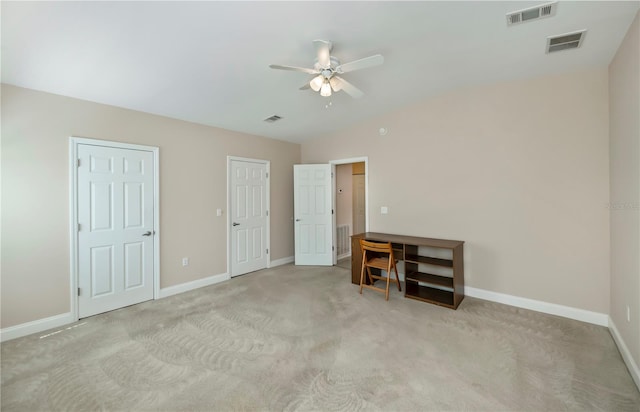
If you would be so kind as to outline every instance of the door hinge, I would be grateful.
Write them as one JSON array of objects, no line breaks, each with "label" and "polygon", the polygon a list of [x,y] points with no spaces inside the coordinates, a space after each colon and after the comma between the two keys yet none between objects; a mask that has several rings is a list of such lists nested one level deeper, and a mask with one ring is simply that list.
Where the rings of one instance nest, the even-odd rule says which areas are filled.
[{"label": "door hinge", "polygon": [[77,160],[77,167],[80,167],[81,161],[79,157]]},{"label": "door hinge", "polygon": [[79,223],[78,222],[77,229],[78,232],[81,231],[81,224]]},{"label": "door hinge", "polygon": [[269,178],[269,174],[267,171],[266,176],[266,178]]},{"label": "door hinge", "polygon": [[331,178],[334,178],[334,174],[332,171],[331,176]]},{"label": "door hinge", "polygon": [[335,247],[333,245],[332,247],[332,251],[335,251]]},{"label": "door hinge", "polygon": [[266,254],[269,254],[269,250],[267,247],[266,252]]},{"label": "door hinge", "polygon": [[334,210],[332,208],[331,212],[332,216],[334,214]]},{"label": "door hinge", "polygon": [[81,289],[79,286],[77,290],[78,296],[82,295],[81,294]]},{"label": "door hinge", "polygon": [[267,209],[266,214],[266,216],[269,216],[269,212]]}]

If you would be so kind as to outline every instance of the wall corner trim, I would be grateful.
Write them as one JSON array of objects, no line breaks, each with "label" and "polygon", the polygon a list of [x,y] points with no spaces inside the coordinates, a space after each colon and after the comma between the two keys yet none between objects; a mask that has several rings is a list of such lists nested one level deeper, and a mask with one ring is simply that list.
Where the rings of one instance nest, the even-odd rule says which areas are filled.
[{"label": "wall corner trim", "polygon": [[567,318],[607,327],[609,326],[609,315],[596,312],[530,299],[504,294],[476,288],[465,286],[465,295],[494,302],[506,304],[512,306],[535,311]]},{"label": "wall corner trim", "polygon": [[51,329],[61,327],[77,321],[72,313],[70,312],[61,314],[9,327],[0,330],[0,342],[4,342],[10,340]]},{"label": "wall corner trim", "polygon": [[208,286],[225,281],[230,279],[230,275],[227,273],[223,273],[221,274],[213,275],[208,277],[160,289],[159,294],[159,298],[163,298],[182,293],[197,289],[203,287]]},{"label": "wall corner trim", "polygon": [[282,258],[271,261],[269,267],[271,268],[291,263],[295,262],[294,261],[294,256],[290,256],[288,257]]},{"label": "wall corner trim", "polygon": [[611,317],[609,317],[609,330],[620,352],[624,362],[635,383],[640,391],[640,369],[638,365],[633,358],[630,352]]}]

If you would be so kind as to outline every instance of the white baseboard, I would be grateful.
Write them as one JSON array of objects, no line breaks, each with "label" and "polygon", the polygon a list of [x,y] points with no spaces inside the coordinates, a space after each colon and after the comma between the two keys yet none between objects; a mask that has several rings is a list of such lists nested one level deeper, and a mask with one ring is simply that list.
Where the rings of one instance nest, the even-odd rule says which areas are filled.
[{"label": "white baseboard", "polygon": [[288,257],[282,258],[274,260],[271,261],[269,267],[271,268],[283,265],[294,262],[294,256],[290,256]]},{"label": "white baseboard", "polygon": [[205,278],[196,280],[165,288],[160,289],[159,298],[163,298],[207,286],[215,284],[230,279],[230,275],[227,273],[223,273],[221,274],[215,275]]},{"label": "white baseboard", "polygon": [[609,316],[606,314],[565,306],[536,300],[509,295],[465,286],[465,295],[517,307],[554,315],[607,327],[609,326]]},{"label": "white baseboard", "polygon": [[609,316],[609,330],[615,342],[630,373],[635,383],[640,391],[640,369],[635,361],[632,356],[631,353],[626,345],[612,319]]},{"label": "white baseboard", "polygon": [[[72,313],[68,313],[62,314],[25,323],[6,328],[0,329],[0,342],[10,340],[51,329],[67,325],[76,321]],[[159,299],[214,284],[230,279],[230,277],[227,273],[223,273],[194,281],[161,289],[160,288]]]},{"label": "white baseboard", "polygon": [[75,322],[76,320],[71,312],[62,314],[25,323],[1,329],[0,332],[0,342],[2,342],[13,339],[44,331],[49,329],[56,328]]}]

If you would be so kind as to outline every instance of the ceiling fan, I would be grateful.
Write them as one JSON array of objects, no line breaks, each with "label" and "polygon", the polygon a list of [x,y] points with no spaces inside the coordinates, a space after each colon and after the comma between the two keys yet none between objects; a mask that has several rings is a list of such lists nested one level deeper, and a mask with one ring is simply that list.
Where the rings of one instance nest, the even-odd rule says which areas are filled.
[{"label": "ceiling fan", "polygon": [[313,42],[317,52],[317,57],[313,68],[304,68],[291,66],[275,65],[268,66],[273,69],[296,71],[307,73],[315,76],[309,82],[301,87],[300,90],[311,89],[318,92],[325,97],[331,96],[332,92],[336,92],[342,90],[352,97],[359,98],[363,96],[363,92],[341,77],[339,75],[353,71],[380,65],[384,62],[383,56],[379,54],[374,55],[348,63],[343,64],[336,58],[330,54],[333,46],[330,41],[320,40],[314,40]]}]

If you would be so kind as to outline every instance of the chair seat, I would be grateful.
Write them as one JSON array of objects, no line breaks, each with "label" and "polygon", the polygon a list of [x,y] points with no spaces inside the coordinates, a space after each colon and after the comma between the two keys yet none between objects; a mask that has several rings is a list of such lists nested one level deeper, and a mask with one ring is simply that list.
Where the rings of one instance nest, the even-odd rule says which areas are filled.
[{"label": "chair seat", "polygon": [[372,267],[383,270],[387,270],[389,266],[389,259],[386,257],[376,257],[371,259],[367,262],[367,266]]}]

